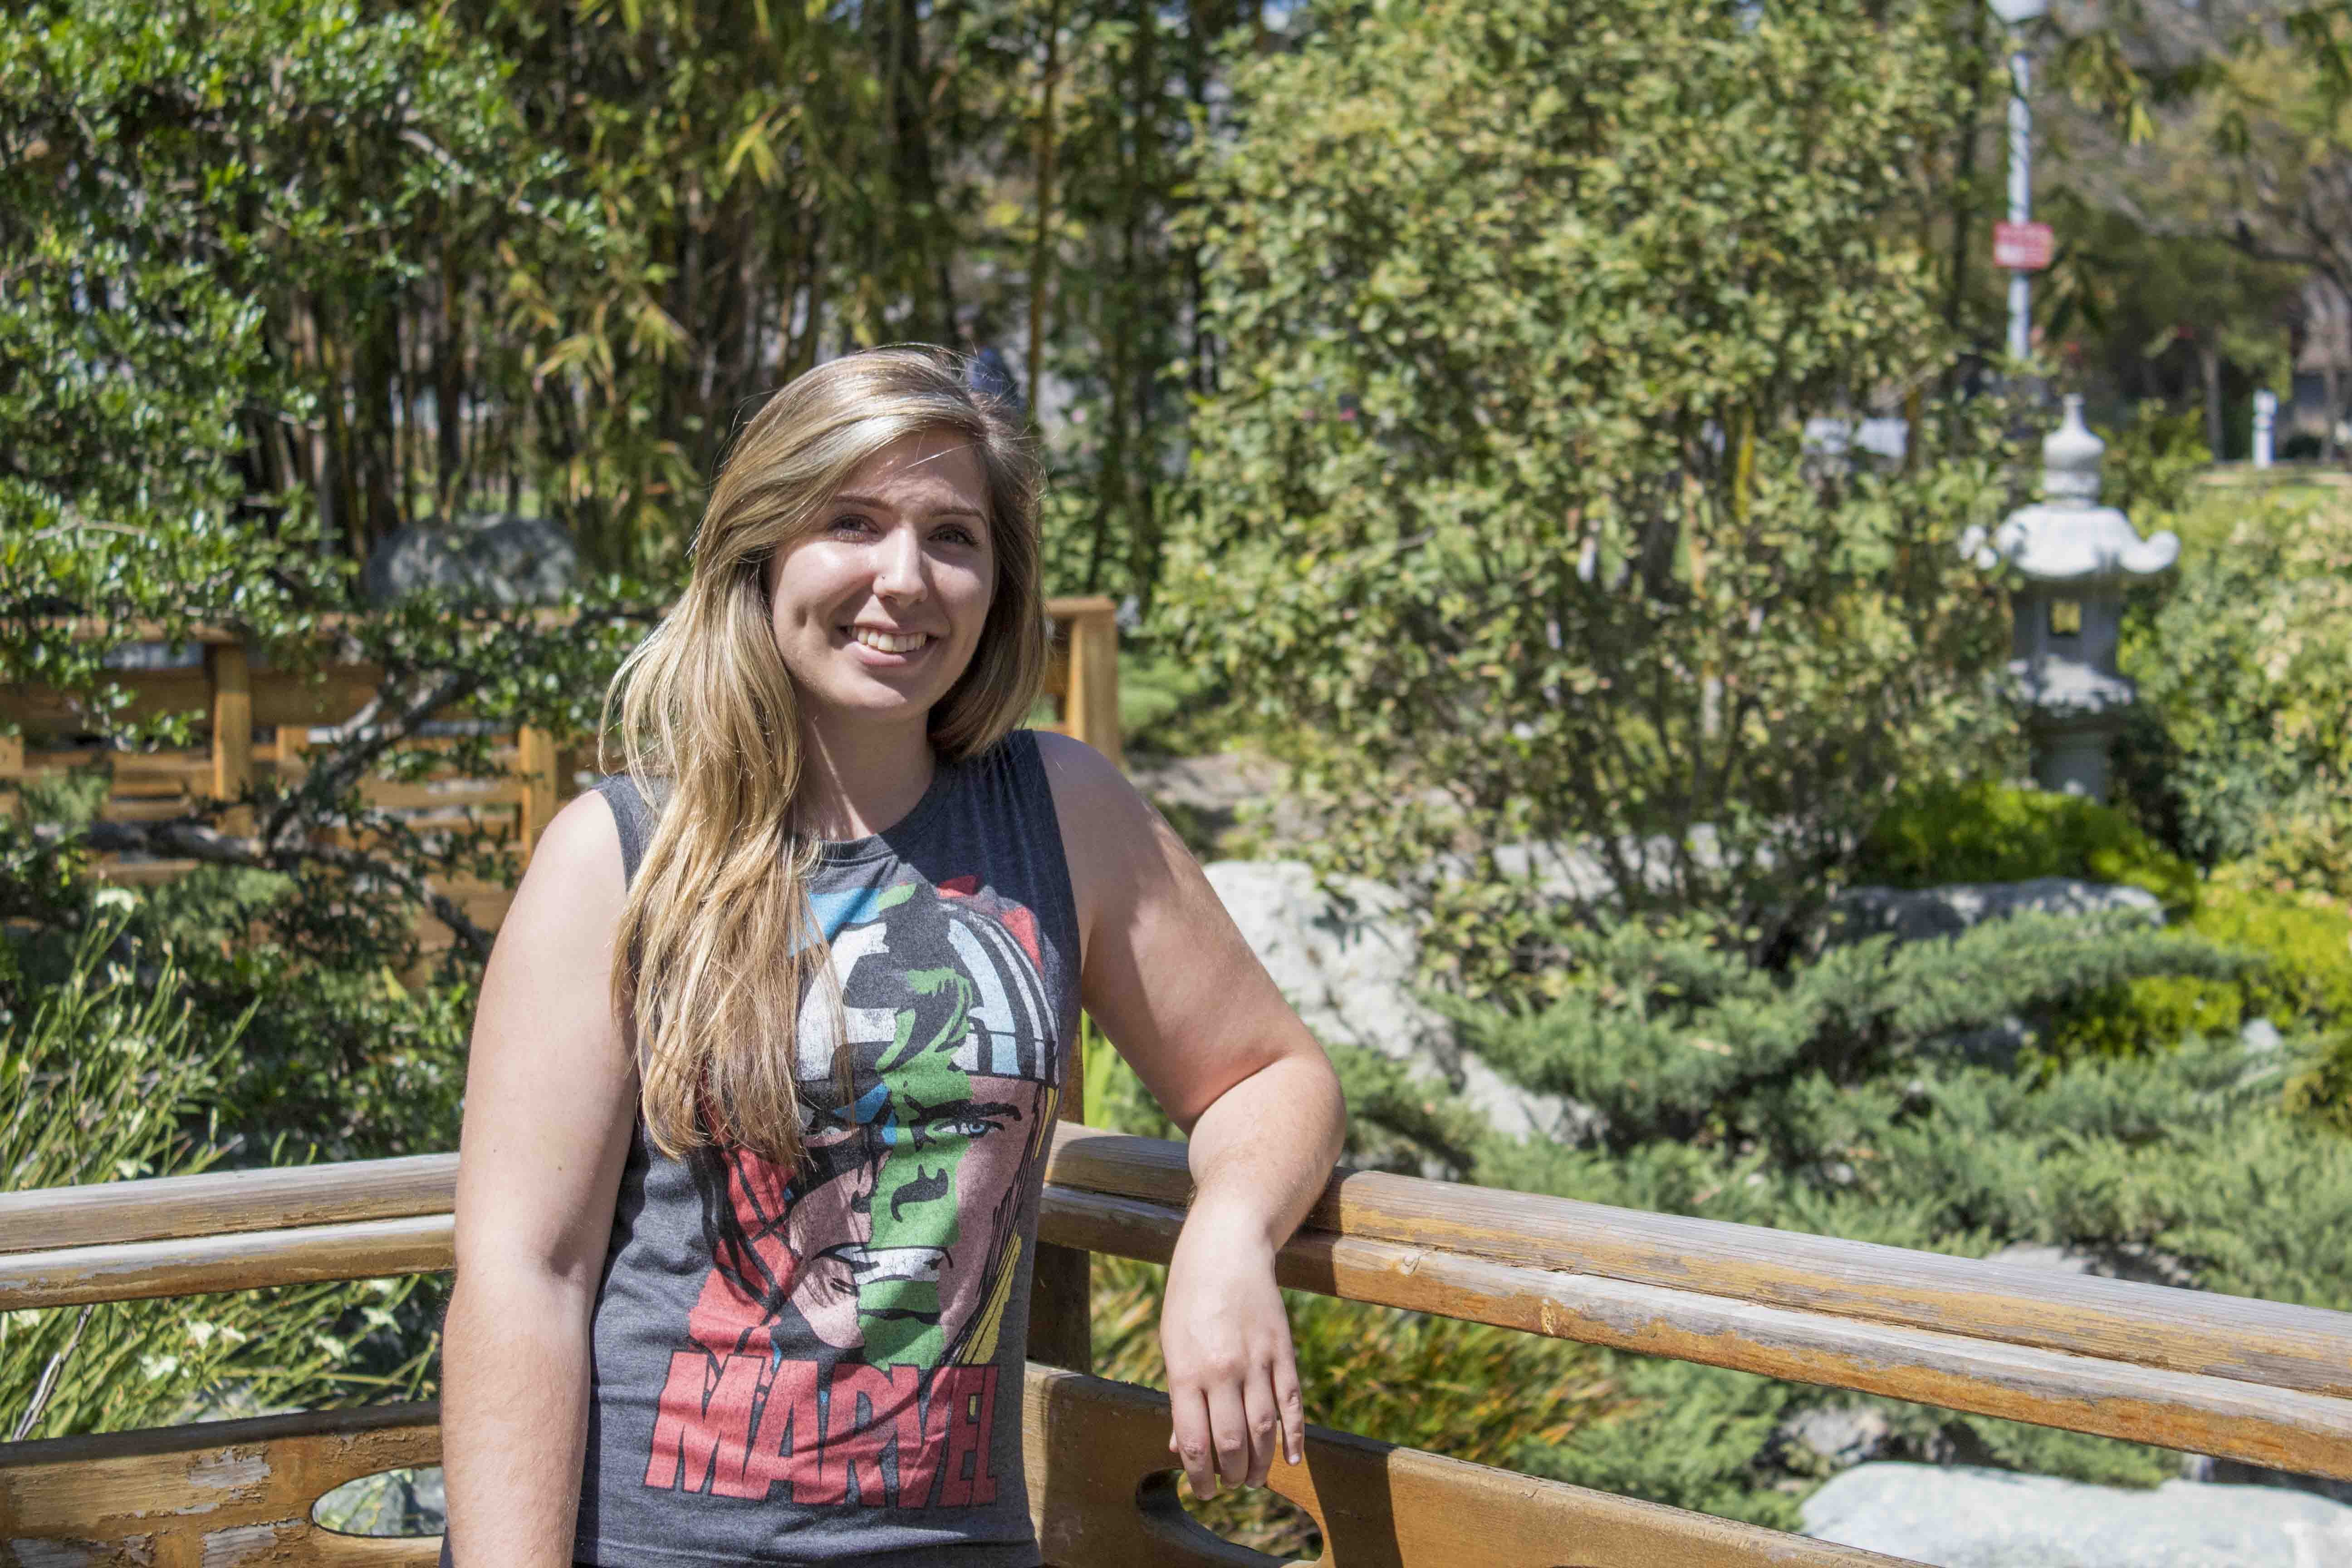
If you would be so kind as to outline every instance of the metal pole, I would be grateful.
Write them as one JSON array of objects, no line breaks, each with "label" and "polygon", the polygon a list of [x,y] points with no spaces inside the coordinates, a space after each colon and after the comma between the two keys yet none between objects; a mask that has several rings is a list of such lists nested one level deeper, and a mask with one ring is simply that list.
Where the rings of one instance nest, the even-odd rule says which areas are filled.
[{"label": "metal pole", "polygon": [[[2012,92],[2009,107],[2009,220],[2021,225],[2031,219],[2032,114],[2030,105],[2031,64],[2021,30],[2011,29],[2010,61]],[[2008,353],[2012,361],[2023,362],[2031,352],[2030,273],[2021,268],[2010,272]]]}]

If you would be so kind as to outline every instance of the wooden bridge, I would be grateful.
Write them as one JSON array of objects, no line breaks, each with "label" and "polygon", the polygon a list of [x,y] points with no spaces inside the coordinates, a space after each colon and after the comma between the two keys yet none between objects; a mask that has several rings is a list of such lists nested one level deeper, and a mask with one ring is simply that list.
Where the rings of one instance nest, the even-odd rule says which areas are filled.
[{"label": "wooden bridge", "polygon": [[[2352,1480],[2352,1315],[1372,1173],[1341,1172],[1277,1262],[1282,1283],[1295,1289]],[[318,1500],[351,1479],[439,1460],[436,1406],[412,1403],[0,1446],[0,1563],[205,1568],[431,1564],[438,1541],[342,1535],[313,1521]],[[159,1179],[0,1194],[0,1311],[433,1271],[451,1268],[456,1156]],[[1212,1535],[1178,1502],[1163,1395],[1087,1375],[1086,1259],[1092,1251],[1165,1262],[1191,1188],[1181,1146],[1064,1124],[1048,1168],[1024,1412],[1031,1509],[1049,1563],[1070,1568],[1251,1568],[1275,1561]],[[1858,1568],[1895,1559],[1318,1429],[1297,1467],[1277,1462],[1268,1484],[1314,1519],[1324,1543],[1320,1564],[1363,1568]]]}]

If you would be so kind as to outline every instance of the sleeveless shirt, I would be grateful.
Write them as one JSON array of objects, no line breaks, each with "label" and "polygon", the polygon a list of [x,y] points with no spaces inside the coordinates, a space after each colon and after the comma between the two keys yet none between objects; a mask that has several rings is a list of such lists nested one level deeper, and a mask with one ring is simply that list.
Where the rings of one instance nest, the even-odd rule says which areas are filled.
[{"label": "sleeveless shirt", "polygon": [[[593,1322],[591,1403],[576,1556],[600,1567],[943,1563],[980,1568],[1034,1568],[1040,1560],[1023,1475],[1022,1409],[1027,1311],[1044,1166],[1077,1019],[1078,925],[1056,817],[1034,734],[1018,731],[983,754],[940,766],[914,811],[879,835],[824,845],[807,890],[839,990],[810,985],[794,1042],[806,1155],[796,1171],[740,1149],[705,1149],[674,1161],[654,1150],[640,1118],[627,1158]],[[597,785],[613,807],[632,878],[655,819],[633,781],[612,777]],[[833,1058],[837,1041],[850,1057],[851,1091],[843,1099]]]}]

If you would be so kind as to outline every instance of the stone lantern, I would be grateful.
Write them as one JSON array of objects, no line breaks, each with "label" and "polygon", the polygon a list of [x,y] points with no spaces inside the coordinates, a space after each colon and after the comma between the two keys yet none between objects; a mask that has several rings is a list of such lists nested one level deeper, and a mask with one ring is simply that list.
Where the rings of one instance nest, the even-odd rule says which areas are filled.
[{"label": "stone lantern", "polygon": [[1984,570],[2006,566],[2015,574],[2012,683],[2027,710],[2036,781],[2045,789],[2105,801],[2108,786],[2108,751],[2136,695],[2134,686],[2117,671],[2117,642],[2125,591],[2131,579],[2154,576],[2172,567],[2180,542],[2170,531],[2143,541],[2120,510],[2098,505],[2105,444],[2083,424],[2081,396],[2068,395],[2061,426],[2044,441],[2044,500],[2013,511],[1987,539],[1981,529],[1969,529],[1960,546]]}]

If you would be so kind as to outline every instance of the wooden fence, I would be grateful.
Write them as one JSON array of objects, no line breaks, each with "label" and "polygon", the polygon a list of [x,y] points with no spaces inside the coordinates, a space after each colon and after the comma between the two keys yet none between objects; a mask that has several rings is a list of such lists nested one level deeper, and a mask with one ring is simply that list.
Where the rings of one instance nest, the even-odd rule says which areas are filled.
[{"label": "wooden fence", "polygon": [[[205,743],[195,749],[151,752],[110,752],[81,738],[82,718],[60,693],[37,687],[0,688],[0,723],[17,725],[25,733],[0,739],[0,791],[41,775],[106,767],[110,792],[100,815],[114,821],[155,821],[182,816],[199,799],[234,800],[262,778],[299,778],[316,728],[345,723],[373,698],[383,671],[366,663],[330,666],[320,679],[266,667],[233,632],[200,628],[178,645],[148,644],[154,667],[117,670],[114,678],[133,696],[129,715],[203,714]],[[400,813],[420,828],[509,826],[526,858],[549,820],[577,791],[593,756],[563,750],[546,731],[527,727],[496,733],[492,757],[502,770],[494,775],[365,781],[362,796],[373,807]],[[1120,761],[1116,607],[1108,597],[1051,599],[1046,606],[1056,631],[1047,684],[1054,727]],[[442,886],[478,924],[493,928],[502,917],[511,891],[497,883],[461,881]],[[186,873],[194,860],[112,858],[101,864],[101,874],[126,884],[154,884]],[[231,832],[250,825],[231,819]]]},{"label": "wooden fence", "polygon": [[[1526,1194],[1343,1170],[1276,1261],[1285,1286],[1549,1335],[2352,1480],[2352,1315]],[[439,1458],[436,1410],[416,1404],[0,1446],[0,1563],[427,1564],[436,1542],[343,1536],[312,1522],[316,1500],[349,1479]],[[454,1155],[206,1175],[0,1195],[0,1311],[449,1268]],[[1326,1566],[1459,1568],[1857,1568],[1894,1559],[1312,1428],[1303,1465],[1276,1464],[1268,1484],[1316,1521]],[[1214,1537],[1181,1512],[1169,1465],[1165,1398],[1045,1363],[1068,1351],[1070,1315],[1085,1312],[1082,1272],[1040,1282],[1024,1405],[1030,1502],[1049,1562],[1070,1568],[1267,1564],[1272,1560]],[[1063,1125],[1047,1168],[1041,1235],[1064,1250],[1167,1261],[1191,1187],[1181,1146]]]}]

